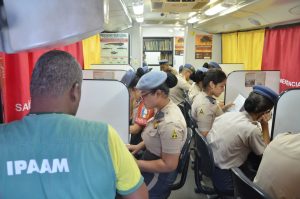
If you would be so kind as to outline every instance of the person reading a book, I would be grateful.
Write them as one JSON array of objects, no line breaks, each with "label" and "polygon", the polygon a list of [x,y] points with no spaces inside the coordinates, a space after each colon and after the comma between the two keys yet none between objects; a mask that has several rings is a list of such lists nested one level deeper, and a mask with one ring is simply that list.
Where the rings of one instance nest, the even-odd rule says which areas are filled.
[{"label": "person reading a book", "polygon": [[213,175],[213,180],[217,189],[226,192],[233,192],[232,179],[230,169],[236,167],[241,167],[246,160],[249,153],[252,151],[257,155],[262,155],[266,147],[270,142],[268,122],[271,118],[271,111],[274,105],[276,104],[278,97],[277,93],[265,86],[254,86],[253,90],[245,101],[244,106],[245,111],[241,112],[228,112],[215,119],[213,125],[206,138],[212,149],[214,157],[215,166],[215,171]]},{"label": "person reading a book", "polygon": [[202,82],[203,92],[199,92],[194,99],[192,105],[192,116],[197,123],[199,132],[205,137],[210,130],[215,119],[217,117],[224,113],[228,108],[232,106],[232,102],[222,108],[214,97],[219,97],[223,92],[225,87],[226,81],[226,74],[222,70],[218,69],[209,69],[204,75]]}]

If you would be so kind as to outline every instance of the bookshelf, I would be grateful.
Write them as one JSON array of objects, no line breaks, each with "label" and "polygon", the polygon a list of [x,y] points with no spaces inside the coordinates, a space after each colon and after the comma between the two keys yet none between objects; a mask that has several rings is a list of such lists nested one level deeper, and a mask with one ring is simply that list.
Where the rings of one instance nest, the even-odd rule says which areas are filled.
[{"label": "bookshelf", "polygon": [[[158,61],[162,59],[166,59],[169,60],[169,65],[173,66],[173,37],[144,37],[143,40],[143,52],[149,56],[156,56],[154,57],[149,57],[147,58],[151,60],[155,60],[154,62],[150,63],[147,64],[150,65],[159,65]],[[159,57],[157,57],[157,53],[159,53]],[[157,61],[156,63],[156,59],[158,59]]]}]

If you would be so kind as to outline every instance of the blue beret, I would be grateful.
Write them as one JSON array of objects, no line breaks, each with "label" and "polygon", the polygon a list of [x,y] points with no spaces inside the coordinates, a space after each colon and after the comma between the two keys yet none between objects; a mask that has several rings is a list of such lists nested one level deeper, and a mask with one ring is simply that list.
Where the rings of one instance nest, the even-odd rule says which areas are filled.
[{"label": "blue beret", "polygon": [[121,81],[126,87],[128,87],[134,79],[135,77],[135,72],[131,70],[130,70],[126,71],[126,72],[122,78]]},{"label": "blue beret", "polygon": [[220,65],[218,63],[214,62],[210,62],[208,63],[210,67],[211,66],[213,68],[221,69]]},{"label": "blue beret", "polygon": [[151,90],[158,87],[159,86],[165,82],[167,78],[167,74],[165,72],[159,71],[150,71],[141,77],[137,84],[136,88],[140,90]]},{"label": "blue beret", "polygon": [[266,97],[271,100],[274,104],[277,102],[278,98],[278,94],[269,88],[261,85],[256,85],[254,86],[253,87],[253,92],[254,92],[261,95]]},{"label": "blue beret", "polygon": [[183,67],[190,70],[194,73],[195,72],[195,68],[190,64],[185,64]]},{"label": "blue beret", "polygon": [[163,59],[159,61],[160,66],[161,64],[165,64],[169,62],[168,61],[167,59]]}]

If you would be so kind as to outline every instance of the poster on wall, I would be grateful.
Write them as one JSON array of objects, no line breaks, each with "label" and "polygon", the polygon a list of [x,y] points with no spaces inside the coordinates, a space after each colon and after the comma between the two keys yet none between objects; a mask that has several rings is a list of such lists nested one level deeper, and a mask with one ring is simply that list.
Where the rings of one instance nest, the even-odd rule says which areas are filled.
[{"label": "poster on wall", "polygon": [[212,35],[198,35],[198,33],[195,37],[195,59],[211,59],[212,57]]},{"label": "poster on wall", "polygon": [[100,33],[100,63],[103,64],[128,64],[129,62],[129,34],[127,33]]},{"label": "poster on wall", "polygon": [[180,36],[174,38],[175,40],[175,55],[179,56],[183,56],[184,52],[184,37],[178,37]]},{"label": "poster on wall", "polygon": [[253,87],[255,85],[263,85],[263,86],[265,85],[266,73],[264,72],[257,72],[253,73],[249,72],[251,73],[245,73],[245,87]]}]

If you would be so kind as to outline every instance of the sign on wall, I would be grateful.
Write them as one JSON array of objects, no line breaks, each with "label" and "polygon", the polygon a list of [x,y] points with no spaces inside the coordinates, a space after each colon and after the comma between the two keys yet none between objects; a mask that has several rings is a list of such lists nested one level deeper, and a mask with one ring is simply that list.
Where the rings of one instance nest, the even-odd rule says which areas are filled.
[{"label": "sign on wall", "polygon": [[182,56],[184,53],[184,37],[178,37],[180,36],[174,38],[175,40],[175,55]]},{"label": "sign on wall", "polygon": [[195,37],[195,59],[211,59],[212,57],[212,35],[198,35],[198,33]]},{"label": "sign on wall", "polygon": [[101,64],[128,64],[129,62],[129,34],[127,33],[101,33],[100,36],[100,56]]}]

